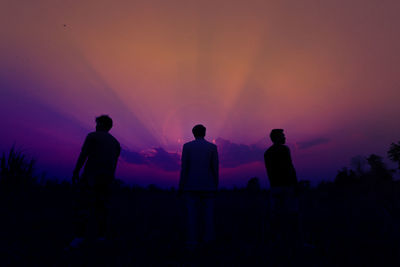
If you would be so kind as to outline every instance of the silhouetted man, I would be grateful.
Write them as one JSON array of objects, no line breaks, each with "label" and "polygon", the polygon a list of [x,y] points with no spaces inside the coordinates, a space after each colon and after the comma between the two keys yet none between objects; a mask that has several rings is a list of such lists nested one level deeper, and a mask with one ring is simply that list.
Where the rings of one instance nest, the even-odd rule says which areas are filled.
[{"label": "silhouetted man", "polygon": [[270,138],[273,143],[271,147],[267,149],[264,155],[265,164],[271,188],[281,187],[290,188],[294,188],[297,184],[296,172],[292,163],[290,152],[289,148],[285,145],[286,139],[282,129],[273,129],[270,134]]},{"label": "silhouetted man", "polygon": [[267,149],[264,155],[265,164],[270,184],[270,195],[272,224],[274,225],[273,229],[277,235],[278,240],[276,241],[286,242],[297,237],[298,219],[298,202],[296,194],[297,180],[296,173],[292,161],[289,148],[285,145],[286,139],[282,129],[273,129],[270,134],[270,138],[273,143],[271,147]]},{"label": "silhouetted man", "polygon": [[[214,219],[214,201],[218,185],[219,173],[219,167],[217,146],[205,140],[206,128],[202,125],[195,125],[192,130],[195,140],[184,144],[182,152],[182,161],[179,185],[179,192],[184,194],[186,204],[187,218],[187,247],[194,248],[198,245],[200,241],[207,243],[213,242],[215,238]],[[204,231],[202,237],[200,237],[200,223],[204,224]]]},{"label": "silhouetted man", "polygon": [[[82,242],[86,233],[87,224],[90,211],[94,211],[96,218],[98,229],[98,236],[99,240],[104,240],[106,232],[106,218],[107,214],[106,205],[109,196],[110,186],[115,177],[117,163],[121,148],[119,143],[109,132],[112,127],[113,123],[112,119],[108,115],[103,115],[96,118],[96,131],[88,134],[85,140],[73,173],[73,183],[78,186],[78,197],[76,201],[76,218],[75,239],[71,242],[70,246],[75,247],[79,246]],[[79,177],[80,171],[85,164],[81,178]]]}]

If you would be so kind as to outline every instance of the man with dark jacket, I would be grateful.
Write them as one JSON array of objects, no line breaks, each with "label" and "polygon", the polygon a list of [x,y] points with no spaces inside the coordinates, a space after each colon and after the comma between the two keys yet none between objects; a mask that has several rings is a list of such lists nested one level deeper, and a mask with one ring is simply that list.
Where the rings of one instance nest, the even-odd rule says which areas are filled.
[{"label": "man with dark jacket", "polygon": [[[112,127],[113,123],[112,119],[108,115],[103,115],[96,118],[96,131],[88,134],[85,140],[73,173],[72,183],[77,185],[78,191],[75,210],[76,214],[75,237],[69,246],[73,247],[77,247],[83,242],[86,230],[90,210],[93,210],[96,217],[96,221],[98,225],[98,236],[99,240],[105,240],[107,213],[106,206],[109,196],[111,183],[115,178],[115,173],[118,159],[121,149],[119,142],[109,132]],[[81,177],[78,176],[84,164],[84,169]]]},{"label": "man with dark jacket", "polygon": [[267,172],[271,188],[274,187],[283,187],[294,188],[297,184],[297,179],[295,170],[292,161],[289,148],[285,145],[286,139],[282,129],[273,129],[270,134],[270,138],[273,143],[271,147],[267,149],[264,155],[264,159]]},{"label": "man with dark jacket", "polygon": [[[179,185],[179,192],[184,194],[187,214],[187,246],[191,248],[195,248],[201,240],[207,244],[215,240],[214,220],[214,207],[215,195],[218,186],[219,172],[219,167],[217,146],[205,140],[206,128],[200,124],[195,126],[192,130],[195,140],[184,144],[182,152],[182,161]],[[204,235],[200,238],[199,233],[200,223],[204,224]]]},{"label": "man with dark jacket", "polygon": [[[297,180],[296,173],[292,161],[289,148],[285,145],[286,139],[282,129],[273,129],[270,134],[270,138],[273,143],[271,147],[267,149],[264,155],[265,166],[266,168],[270,184],[270,204],[272,229],[277,239],[277,243],[283,243],[284,246],[290,247],[294,246],[298,235],[298,226],[299,228],[298,215]],[[290,245],[286,243],[290,241]]]}]

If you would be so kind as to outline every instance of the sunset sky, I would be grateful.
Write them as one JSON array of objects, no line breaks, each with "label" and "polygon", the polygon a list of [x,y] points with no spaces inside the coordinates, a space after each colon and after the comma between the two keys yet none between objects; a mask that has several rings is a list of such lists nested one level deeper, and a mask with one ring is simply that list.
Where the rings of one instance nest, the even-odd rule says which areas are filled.
[{"label": "sunset sky", "polygon": [[192,139],[191,128],[199,122],[207,127],[207,139],[218,145],[222,170],[220,177],[222,186],[244,185],[250,177],[257,176],[267,185],[267,178],[263,164],[263,152],[272,143],[266,138],[272,128],[284,128],[299,178],[313,181],[332,180],[339,168],[349,165],[351,157],[374,153],[385,157],[391,143],[400,140],[400,1],[396,0],[284,0],[280,1],[190,0],[107,1],[1,0],[0,5],[0,110],[1,114],[0,151],[6,151],[15,143],[37,159],[39,169],[62,179],[70,179],[75,162],[86,134],[94,129],[94,117],[103,114],[111,115],[115,123],[111,132],[121,143],[123,150],[117,172],[118,177],[130,183],[177,186],[181,146]]}]

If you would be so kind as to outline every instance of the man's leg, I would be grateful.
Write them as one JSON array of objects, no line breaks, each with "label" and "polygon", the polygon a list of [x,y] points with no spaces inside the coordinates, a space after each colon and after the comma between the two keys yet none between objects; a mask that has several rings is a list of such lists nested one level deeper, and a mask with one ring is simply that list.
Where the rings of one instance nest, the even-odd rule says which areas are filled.
[{"label": "man's leg", "polygon": [[296,191],[292,190],[289,192],[288,201],[288,215],[289,219],[288,221],[290,222],[288,231],[289,237],[289,241],[294,253],[296,253],[296,250],[300,247],[301,243],[300,221],[299,210],[299,200],[297,196],[296,197],[295,192]]},{"label": "man's leg", "polygon": [[285,228],[285,224],[286,222],[284,218],[285,210],[285,197],[282,188],[278,187],[270,188],[270,210],[271,230],[271,234],[273,238],[272,243],[275,246],[280,247],[284,246],[284,242],[286,233]]},{"label": "man's leg", "polygon": [[191,192],[186,192],[185,195],[186,217],[187,225],[187,230],[186,245],[192,247],[196,246],[198,243],[198,222],[197,224],[198,218],[199,201],[198,198],[199,198],[195,193]]},{"label": "man's leg", "polygon": [[76,188],[74,196],[74,232],[75,236],[71,243],[70,242],[70,247],[78,247],[83,241],[86,235],[87,226],[89,218],[89,210],[90,206],[89,193],[88,187],[85,181],[80,181]]},{"label": "man's leg", "polygon": [[95,189],[95,200],[94,207],[95,215],[98,227],[98,238],[104,239],[106,235],[107,229],[107,207],[109,196],[109,189],[108,185],[98,185]]},{"label": "man's leg", "polygon": [[298,203],[297,199],[295,195],[294,188],[290,187],[280,187],[281,198],[281,202],[279,214],[279,231],[281,235],[281,243],[285,249],[286,257],[292,257],[296,253],[296,249],[298,245]]},{"label": "man's leg", "polygon": [[203,241],[206,243],[210,243],[214,241],[215,241],[215,194],[213,193],[206,193],[203,197],[202,202],[204,203],[202,203],[204,207],[204,236]]}]

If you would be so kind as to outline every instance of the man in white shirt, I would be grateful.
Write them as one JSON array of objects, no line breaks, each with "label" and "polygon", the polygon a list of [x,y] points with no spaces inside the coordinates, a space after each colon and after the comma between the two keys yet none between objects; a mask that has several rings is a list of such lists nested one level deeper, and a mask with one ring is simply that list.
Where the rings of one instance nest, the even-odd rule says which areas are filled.
[{"label": "man in white shirt", "polygon": [[[201,241],[209,243],[215,240],[214,217],[214,209],[215,195],[218,187],[219,171],[219,165],[217,147],[216,145],[205,140],[206,128],[200,124],[193,127],[192,132],[196,140],[184,144],[182,152],[182,161],[179,185],[179,192],[183,194],[186,202],[187,220],[187,245],[192,248],[196,247]],[[204,232],[203,236],[199,236],[200,223],[204,224]]]}]

